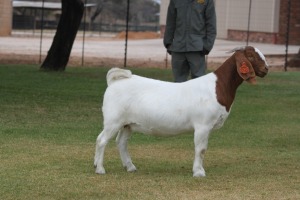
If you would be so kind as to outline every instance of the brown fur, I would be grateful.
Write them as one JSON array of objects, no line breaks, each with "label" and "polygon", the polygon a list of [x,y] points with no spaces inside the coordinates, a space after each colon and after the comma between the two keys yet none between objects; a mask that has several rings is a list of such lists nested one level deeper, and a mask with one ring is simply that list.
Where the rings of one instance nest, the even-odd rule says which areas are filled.
[{"label": "brown fur", "polygon": [[[217,77],[216,90],[218,102],[225,107],[228,113],[230,109],[235,97],[236,91],[239,86],[244,80],[250,83],[255,83],[255,79],[256,75],[262,77],[266,75],[268,71],[267,66],[264,60],[262,60],[260,56],[256,53],[253,47],[248,46],[243,50],[238,50],[228,59],[214,72]],[[240,67],[243,65],[247,65],[249,71],[246,73],[242,72]]]}]

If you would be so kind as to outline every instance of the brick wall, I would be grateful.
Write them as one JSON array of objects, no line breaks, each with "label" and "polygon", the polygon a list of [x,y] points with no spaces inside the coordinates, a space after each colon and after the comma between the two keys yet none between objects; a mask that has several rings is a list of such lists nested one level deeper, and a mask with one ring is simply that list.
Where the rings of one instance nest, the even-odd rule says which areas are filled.
[{"label": "brick wall", "polygon": [[[290,20],[290,25],[289,30],[290,28],[289,40],[289,44],[298,45],[300,45],[300,0],[291,0]],[[284,44],[286,40],[287,22],[288,4],[288,0],[281,0],[280,5],[280,13],[279,24],[278,43],[280,44]]]},{"label": "brick wall", "polygon": [[[251,31],[249,33],[249,40],[250,42],[267,43],[271,43],[276,44],[277,42],[277,33],[256,32]],[[228,39],[230,40],[243,41],[247,41],[247,31],[232,30],[228,30]]]},{"label": "brick wall", "polygon": [[12,1],[10,0],[0,0],[0,36],[7,36],[11,34],[12,26]]}]

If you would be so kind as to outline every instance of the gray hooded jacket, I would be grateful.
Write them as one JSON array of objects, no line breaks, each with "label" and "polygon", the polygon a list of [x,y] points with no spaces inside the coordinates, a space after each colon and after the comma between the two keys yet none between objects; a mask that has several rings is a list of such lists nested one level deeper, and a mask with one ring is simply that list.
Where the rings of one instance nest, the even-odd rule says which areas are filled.
[{"label": "gray hooded jacket", "polygon": [[179,52],[184,52],[201,51],[207,54],[212,50],[216,36],[216,17],[214,4],[213,0],[170,0],[167,16],[166,28],[163,42],[165,47],[170,51]]}]

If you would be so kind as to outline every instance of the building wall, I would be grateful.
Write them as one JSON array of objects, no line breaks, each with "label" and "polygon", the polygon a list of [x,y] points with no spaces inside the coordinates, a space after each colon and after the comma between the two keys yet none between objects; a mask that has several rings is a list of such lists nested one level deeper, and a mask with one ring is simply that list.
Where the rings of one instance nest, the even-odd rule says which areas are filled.
[{"label": "building wall", "polygon": [[[289,40],[289,44],[300,45],[300,0],[291,0],[291,9],[289,13],[290,13]],[[280,7],[279,31],[278,33],[277,42],[281,44],[285,44],[287,37],[287,24],[288,4],[288,0],[281,0]]]},{"label": "building wall", "polygon": [[[263,0],[265,1],[257,0],[252,0],[251,6],[250,25],[250,30],[252,31],[265,32],[269,33],[278,32],[279,9],[279,0]],[[228,24],[227,28],[235,30],[248,30],[248,25],[249,13],[250,1],[248,0],[227,0],[228,6],[229,8],[227,13],[228,17]]]},{"label": "building wall", "polygon": [[160,19],[159,23],[162,25],[165,25],[166,23],[166,19],[167,11],[170,0],[161,0],[160,11]]},{"label": "building wall", "polygon": [[161,37],[163,37],[165,30],[166,21],[167,15],[167,11],[170,0],[161,0],[160,11],[160,17],[159,21],[160,25]]},{"label": "building wall", "polygon": [[215,5],[217,20],[217,38],[227,39],[227,31],[228,21],[228,17],[227,13],[229,13],[229,7],[228,0],[215,0]]},{"label": "building wall", "polygon": [[[227,39],[231,40],[246,41],[249,36],[249,42],[273,43],[277,43],[277,35],[279,28],[279,10],[280,0],[266,0],[262,1],[258,0],[251,0],[251,10],[250,7],[250,0],[241,0],[243,1],[235,0],[229,0],[228,2],[229,8],[228,12]],[[250,12],[250,19],[249,16],[249,10]],[[248,25],[249,27],[249,34],[248,31]]]},{"label": "building wall", "polygon": [[0,36],[7,36],[11,34],[12,26],[12,1],[10,0],[1,0],[0,3]]}]

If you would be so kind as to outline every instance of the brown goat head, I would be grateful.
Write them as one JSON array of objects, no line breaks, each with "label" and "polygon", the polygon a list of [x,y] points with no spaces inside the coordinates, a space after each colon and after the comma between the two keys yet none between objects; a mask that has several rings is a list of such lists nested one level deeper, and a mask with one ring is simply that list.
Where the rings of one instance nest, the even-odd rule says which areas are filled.
[{"label": "brown goat head", "polygon": [[254,83],[256,82],[255,78],[256,76],[263,77],[268,73],[268,65],[264,56],[258,49],[250,46],[245,46],[247,47],[237,48],[231,51],[235,51],[235,56],[237,71],[239,75],[240,75],[242,79],[250,83]]}]

